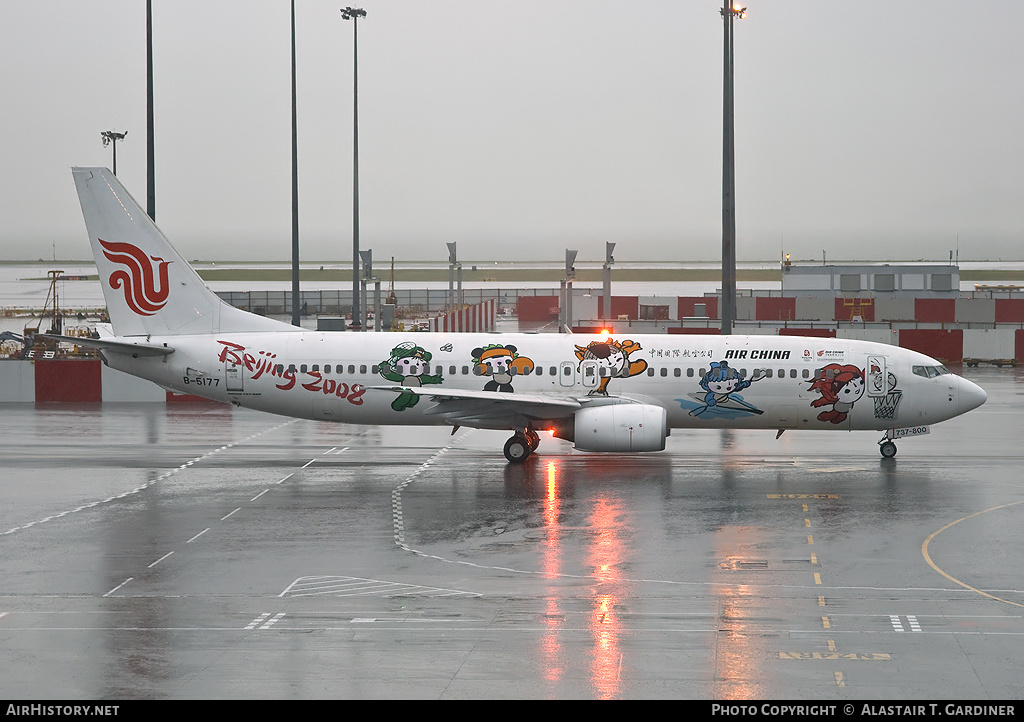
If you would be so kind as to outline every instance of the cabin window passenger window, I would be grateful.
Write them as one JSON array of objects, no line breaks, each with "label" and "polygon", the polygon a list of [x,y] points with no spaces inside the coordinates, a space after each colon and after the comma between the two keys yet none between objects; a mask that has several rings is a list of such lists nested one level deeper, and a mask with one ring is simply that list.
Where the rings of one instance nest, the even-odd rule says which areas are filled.
[{"label": "cabin window passenger window", "polygon": [[553,366],[552,365],[549,369],[549,375],[554,376],[558,375],[557,374],[557,368]]},{"label": "cabin window passenger window", "polygon": [[312,364],[311,370],[314,372],[319,372],[319,364],[314,364],[313,366]]},{"label": "cabin window passenger window", "polygon": [[668,375],[668,371],[667,367],[662,367],[660,371],[660,373],[661,377],[665,377]]},{"label": "cabin window passenger window", "polygon": [[350,374],[354,374],[355,372],[355,366],[350,364],[348,367],[348,373]]},{"label": "cabin window passenger window", "polygon": [[452,365],[449,368],[449,374],[451,375],[455,375],[457,371],[457,370],[456,366]]},{"label": "cabin window passenger window", "polygon": [[[802,374],[803,378],[809,378],[809,370],[806,368],[804,368]],[[791,376],[795,378],[796,376],[796,369],[791,370]]]},{"label": "cabin window passenger window", "polygon": [[676,377],[680,377],[681,375],[681,369],[677,366],[674,370],[674,376]]},{"label": "cabin window passenger window", "polygon": [[692,367],[688,368],[687,369],[687,374],[686,374],[688,378],[692,378],[694,375],[694,370]]},{"label": "cabin window passenger window", "polygon": [[379,373],[379,369],[378,365],[374,364],[371,368],[371,372],[375,375]]},{"label": "cabin window passenger window", "polygon": [[367,370],[367,369],[366,365],[361,365],[360,368],[360,372],[361,374],[365,374]]},{"label": "cabin window passenger window", "polygon": [[436,375],[441,376],[443,375],[443,366],[439,365],[436,368]]},{"label": "cabin window passenger window", "polygon": [[300,367],[300,371],[303,373],[306,373],[307,371],[307,366],[306,364],[302,364]]},{"label": "cabin window passenger window", "polygon": [[655,374],[655,370],[652,368],[648,368],[647,373],[648,377],[653,377]]},{"label": "cabin window passenger window", "polygon": [[[563,370],[563,375],[567,377],[572,375],[572,371],[573,371],[571,366],[565,366]],[[554,367],[552,370],[554,371]]]},{"label": "cabin window passenger window", "polygon": [[326,374],[330,374],[332,366],[328,364],[324,366],[324,373]]},{"label": "cabin window passenger window", "polygon": [[468,375],[469,373],[469,367],[467,366],[463,366],[462,368],[462,372],[460,372],[464,375]]},{"label": "cabin window passenger window", "polygon": [[294,364],[290,364],[288,368],[291,373],[294,373],[296,370],[296,368]]}]

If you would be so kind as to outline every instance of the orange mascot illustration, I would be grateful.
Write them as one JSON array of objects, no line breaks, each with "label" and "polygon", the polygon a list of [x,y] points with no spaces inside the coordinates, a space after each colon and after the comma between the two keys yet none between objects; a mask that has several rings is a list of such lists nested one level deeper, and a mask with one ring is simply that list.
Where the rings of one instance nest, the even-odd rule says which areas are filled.
[{"label": "orange mascot illustration", "polygon": [[512,381],[514,376],[532,373],[535,365],[530,358],[519,355],[516,346],[493,344],[485,347],[479,347],[472,350],[473,360],[473,373],[477,375],[490,376],[489,381],[485,384],[484,391],[491,391],[514,392]]},{"label": "orange mascot illustration", "polygon": [[608,396],[607,387],[612,378],[627,378],[643,373],[647,368],[647,362],[642,359],[631,359],[631,354],[643,349],[639,344],[631,340],[616,341],[609,338],[605,341],[593,341],[585,347],[576,346],[575,354],[580,362],[594,360],[598,361],[600,381],[599,387],[591,391],[588,395],[599,395]]}]

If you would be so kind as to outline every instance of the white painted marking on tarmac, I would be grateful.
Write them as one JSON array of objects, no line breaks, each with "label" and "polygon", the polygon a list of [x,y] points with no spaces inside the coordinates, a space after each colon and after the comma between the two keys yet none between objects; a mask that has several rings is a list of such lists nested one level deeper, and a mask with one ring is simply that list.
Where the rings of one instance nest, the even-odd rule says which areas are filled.
[{"label": "white painted marking on tarmac", "polygon": [[906,632],[898,615],[890,615],[890,620],[893,627],[894,631],[899,632]]},{"label": "white painted marking on tarmac", "polygon": [[262,496],[267,493],[270,489],[268,488],[261,492],[251,499],[250,498],[250,502],[253,502],[257,500]]},{"label": "white painted marking on tarmac", "polygon": [[152,568],[175,553],[172,551],[166,554],[159,559],[150,564],[147,568]]},{"label": "white painted marking on tarmac", "polygon": [[475,430],[467,429],[458,437],[453,437],[446,446],[440,449],[414,471],[397,487],[391,493],[394,537],[396,545],[405,550],[423,556],[429,556],[408,546],[405,541],[403,513],[401,495],[405,488],[415,481],[417,477],[425,471],[451,449],[458,439],[463,438]]},{"label": "white painted marking on tarmac", "polygon": [[116,592],[133,580],[134,577],[129,577],[123,582],[103,595],[104,597],[108,597]]},{"label": "white painted marking on tarmac", "polygon": [[921,632],[922,630],[916,616],[912,615],[906,615],[908,622],[912,632]]},{"label": "white painted marking on tarmac", "polygon": [[239,507],[230,512],[226,515],[220,519],[221,521],[225,520],[237,512],[241,510],[241,507]]},{"label": "white painted marking on tarmac", "polygon": [[8,613],[6,612],[0,612],[0,618],[2,618],[8,615]]},{"label": "white painted marking on tarmac", "polygon": [[342,597],[366,596],[375,597],[416,596],[445,597],[481,597],[479,593],[414,584],[373,579],[342,576],[326,576],[301,577],[292,582],[278,597],[299,597],[328,595]]},{"label": "white painted marking on tarmac", "polygon": [[191,543],[210,530],[210,528],[206,528],[187,541],[186,544]]},{"label": "white painted marking on tarmac", "polygon": [[314,459],[312,459],[303,466],[300,468],[304,469],[306,468],[312,464],[316,461],[315,457]]},{"label": "white painted marking on tarmac", "polygon": [[293,474],[289,474],[275,483],[280,484],[290,479],[293,475]]},{"label": "white painted marking on tarmac", "polygon": [[253,629],[260,624],[269,617],[270,617],[270,613],[264,613],[248,624],[244,629],[249,630]]},{"label": "white painted marking on tarmac", "polygon": [[285,616],[285,613],[279,613],[271,619],[263,624],[259,629],[268,629]]},{"label": "white painted marking on tarmac", "polygon": [[299,419],[292,419],[251,435],[240,441],[230,443],[195,458],[156,477],[148,482],[126,492],[99,500],[34,521],[19,526],[13,527],[1,533],[0,536],[13,534],[17,532],[29,529],[36,525],[45,523],[103,504],[110,503],[141,492],[161,481],[174,475],[199,461],[268,433],[275,431],[283,427],[296,423]]}]

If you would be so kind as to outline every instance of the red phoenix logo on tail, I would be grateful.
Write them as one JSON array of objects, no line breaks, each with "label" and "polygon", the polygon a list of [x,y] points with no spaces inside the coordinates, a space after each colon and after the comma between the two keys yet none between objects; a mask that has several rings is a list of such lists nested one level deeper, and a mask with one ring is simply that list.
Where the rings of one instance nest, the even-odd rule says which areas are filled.
[{"label": "red phoenix logo on tail", "polygon": [[[118,269],[111,273],[108,282],[112,289],[123,289],[127,305],[138,315],[147,316],[153,315],[165,305],[169,294],[168,272],[167,268],[171,262],[155,257],[149,257],[140,249],[133,244],[108,242],[98,239],[104,250],[104,256],[111,262],[124,265],[128,270]],[[157,273],[159,277],[159,289],[157,285]]]}]

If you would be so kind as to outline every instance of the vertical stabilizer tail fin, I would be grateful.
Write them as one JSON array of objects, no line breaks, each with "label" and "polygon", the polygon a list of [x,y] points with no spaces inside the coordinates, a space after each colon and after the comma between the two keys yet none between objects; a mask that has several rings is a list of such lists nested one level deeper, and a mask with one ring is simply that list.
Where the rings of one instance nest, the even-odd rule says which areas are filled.
[{"label": "vertical stabilizer tail fin", "polygon": [[221,301],[177,252],[159,229],[107,168],[74,168],[73,173],[88,233],[114,332],[120,336],[198,334],[237,331],[282,330],[293,329],[289,325],[244,312]]}]

